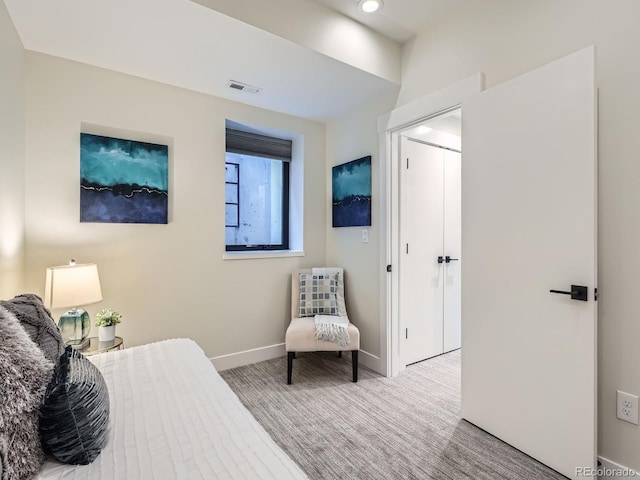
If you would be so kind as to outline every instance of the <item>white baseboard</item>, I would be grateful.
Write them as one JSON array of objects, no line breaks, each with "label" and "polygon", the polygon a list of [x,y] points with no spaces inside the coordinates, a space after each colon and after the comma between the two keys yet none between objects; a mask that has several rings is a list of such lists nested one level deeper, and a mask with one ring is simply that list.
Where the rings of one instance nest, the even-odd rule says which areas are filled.
[{"label": "white baseboard", "polygon": [[[233,368],[281,357],[286,355],[285,343],[273,345],[239,352],[210,358],[210,359],[217,371],[221,371]],[[360,349],[358,363],[376,372],[380,373],[380,358]]]},{"label": "white baseboard", "polygon": [[359,359],[358,363],[378,373],[382,373],[381,364],[381,359],[378,357],[367,352],[363,350],[360,350],[359,355]]},{"label": "white baseboard", "polygon": [[640,478],[640,473],[634,470],[616,463],[603,457],[598,457],[600,464],[598,468],[598,480],[617,480],[623,478]]},{"label": "white baseboard", "polygon": [[210,359],[217,371],[221,371],[241,366],[247,365],[280,357],[286,355],[285,343],[278,344],[234,353],[211,358]]}]

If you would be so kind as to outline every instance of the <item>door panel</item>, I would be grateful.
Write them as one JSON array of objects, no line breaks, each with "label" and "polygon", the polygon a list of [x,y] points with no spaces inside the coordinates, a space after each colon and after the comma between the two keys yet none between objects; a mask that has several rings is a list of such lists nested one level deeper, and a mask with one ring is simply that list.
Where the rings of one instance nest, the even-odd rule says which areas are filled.
[{"label": "door panel", "polygon": [[[465,263],[462,281],[462,411],[463,417],[572,479],[576,477],[576,467],[596,467],[596,352],[597,310],[593,295],[596,284],[596,96],[594,74],[594,51],[591,47],[494,87],[463,102],[462,226],[464,233],[462,247]],[[572,284],[589,286],[588,302],[572,300],[568,296],[549,293],[550,289],[569,290]]]},{"label": "door panel", "polygon": [[[442,353],[443,325],[443,301],[442,297],[443,275],[443,265],[437,263],[437,257],[443,255],[443,150],[411,141],[403,137],[401,141],[402,159],[401,169],[400,242],[401,242],[399,304],[403,343],[402,356],[405,365]],[[408,327],[408,338],[405,338],[406,330]],[[409,158],[409,168],[407,168],[407,158]]]},{"label": "door panel", "polygon": [[443,351],[448,352],[461,347],[461,270],[462,266],[461,245],[461,154],[453,151],[444,150],[444,254],[458,260],[444,264],[444,316]]}]

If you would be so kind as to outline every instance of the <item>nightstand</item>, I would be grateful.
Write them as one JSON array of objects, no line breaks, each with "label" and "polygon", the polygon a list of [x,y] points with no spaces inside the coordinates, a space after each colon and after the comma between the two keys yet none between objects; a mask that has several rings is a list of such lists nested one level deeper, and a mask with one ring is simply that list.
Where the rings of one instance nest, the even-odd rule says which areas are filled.
[{"label": "nightstand", "polygon": [[90,343],[85,349],[79,350],[83,355],[88,356],[94,355],[111,351],[119,350],[124,349],[123,338],[116,336],[114,340],[105,342],[100,342],[98,337],[90,337]]}]

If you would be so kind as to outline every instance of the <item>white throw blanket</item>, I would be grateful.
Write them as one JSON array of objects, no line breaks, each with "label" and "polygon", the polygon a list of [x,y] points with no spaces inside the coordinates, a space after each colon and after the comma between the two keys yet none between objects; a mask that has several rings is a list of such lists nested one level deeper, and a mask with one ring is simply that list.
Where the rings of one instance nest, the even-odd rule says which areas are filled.
[{"label": "white throw blanket", "polygon": [[316,329],[315,334],[315,339],[333,342],[343,347],[347,346],[350,342],[348,331],[349,319],[344,316],[322,315],[315,315],[315,325]]}]

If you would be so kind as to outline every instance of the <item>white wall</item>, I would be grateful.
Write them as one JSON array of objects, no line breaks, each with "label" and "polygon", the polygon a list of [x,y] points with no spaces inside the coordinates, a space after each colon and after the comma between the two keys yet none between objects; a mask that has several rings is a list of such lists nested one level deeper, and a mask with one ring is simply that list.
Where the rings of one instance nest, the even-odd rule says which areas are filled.
[{"label": "white wall", "polygon": [[0,2],[0,298],[10,298],[22,290],[23,276],[24,210],[24,179],[25,117],[24,94],[24,52],[23,47],[3,2]]},{"label": "white wall", "polygon": [[[345,270],[347,306],[351,321],[359,328],[361,335],[361,349],[375,357],[380,357],[380,316],[381,312],[380,301],[387,294],[380,284],[385,265],[380,265],[380,241],[384,207],[379,181],[380,175],[380,148],[377,130],[377,116],[395,107],[396,97],[390,96],[377,98],[362,110],[328,124],[327,129],[327,230],[327,265],[342,266]],[[332,228],[331,210],[330,205],[332,195],[331,174],[331,167],[372,154],[372,227],[349,227]],[[361,243],[361,232],[363,228],[369,229],[369,243]],[[381,371],[382,366],[370,361],[366,364]],[[363,361],[367,363],[367,355],[363,354]]]},{"label": "white wall", "polygon": [[615,393],[617,389],[640,395],[640,322],[637,298],[638,277],[640,270],[640,160],[640,136],[637,132],[640,121],[640,96],[638,92],[640,30],[636,24],[640,14],[640,3],[635,0],[541,0],[535,1],[488,0],[481,2],[470,2],[468,8],[433,31],[420,35],[404,49],[404,77],[398,104],[403,104],[479,71],[485,72],[489,87],[591,44],[597,46],[597,80],[599,87],[599,292],[599,454],[629,467],[640,469],[640,428],[615,418]]},{"label": "white wall", "polygon": [[[28,51],[27,56],[26,165],[26,288],[41,294],[46,266],[65,264],[70,257],[80,262],[98,263],[105,301],[87,308],[92,315],[105,305],[119,310],[125,317],[118,329],[128,347],[170,337],[190,337],[196,340],[210,357],[282,343],[290,318],[289,297],[290,273],[295,269],[325,264],[325,125],[295,118],[126,75]],[[225,119],[304,135],[305,257],[234,260],[224,260],[224,181],[225,123]],[[170,200],[169,225],[79,224],[79,135],[81,131],[169,144]]]}]

